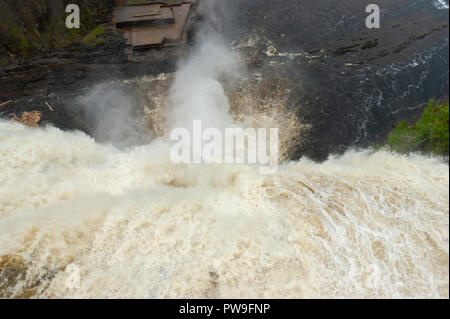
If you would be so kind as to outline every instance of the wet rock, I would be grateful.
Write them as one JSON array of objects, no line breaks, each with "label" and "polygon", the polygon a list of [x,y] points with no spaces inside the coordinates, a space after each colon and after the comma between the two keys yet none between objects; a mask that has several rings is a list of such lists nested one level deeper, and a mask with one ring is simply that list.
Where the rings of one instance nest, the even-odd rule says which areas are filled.
[{"label": "wet rock", "polygon": [[341,47],[334,51],[334,54],[339,55],[343,55],[350,52],[358,52],[358,50],[359,44],[355,44],[355,45],[343,47]]},{"label": "wet rock", "polygon": [[378,39],[373,39],[375,40],[371,40],[363,44],[361,48],[362,50],[369,49],[376,47],[378,44]]}]

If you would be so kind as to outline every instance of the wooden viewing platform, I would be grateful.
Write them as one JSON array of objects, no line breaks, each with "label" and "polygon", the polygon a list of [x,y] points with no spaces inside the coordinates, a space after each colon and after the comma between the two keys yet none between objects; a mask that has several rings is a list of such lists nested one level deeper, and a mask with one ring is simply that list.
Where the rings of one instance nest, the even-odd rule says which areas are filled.
[{"label": "wooden viewing platform", "polygon": [[196,4],[197,0],[183,1],[148,2],[137,4],[130,4],[125,0],[116,0],[116,5],[114,13],[114,25],[118,30],[123,31],[128,44],[135,50],[140,50],[152,48],[178,45],[185,40],[185,28],[192,6]]}]

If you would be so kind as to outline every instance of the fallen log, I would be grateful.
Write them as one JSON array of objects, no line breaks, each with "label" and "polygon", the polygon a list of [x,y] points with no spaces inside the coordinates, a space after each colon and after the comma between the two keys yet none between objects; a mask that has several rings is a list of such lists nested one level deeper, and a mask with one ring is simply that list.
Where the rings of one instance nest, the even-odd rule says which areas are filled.
[{"label": "fallen log", "polygon": [[9,100],[3,103],[0,103],[0,107],[4,106],[13,102],[13,100]]},{"label": "fallen log", "polygon": [[48,108],[53,112],[54,110],[49,104],[47,101],[45,103]]}]

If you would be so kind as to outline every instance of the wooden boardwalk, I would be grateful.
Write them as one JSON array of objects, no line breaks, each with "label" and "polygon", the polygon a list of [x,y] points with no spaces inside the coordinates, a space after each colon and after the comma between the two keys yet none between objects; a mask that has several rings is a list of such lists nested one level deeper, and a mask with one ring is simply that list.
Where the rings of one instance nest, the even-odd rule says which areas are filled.
[{"label": "wooden boardwalk", "polygon": [[140,4],[128,4],[123,0],[117,0],[114,15],[114,24],[118,30],[123,31],[128,44],[135,50],[140,50],[161,47],[178,45],[186,39],[185,29],[192,7],[196,4],[197,0],[183,1],[151,2]]}]

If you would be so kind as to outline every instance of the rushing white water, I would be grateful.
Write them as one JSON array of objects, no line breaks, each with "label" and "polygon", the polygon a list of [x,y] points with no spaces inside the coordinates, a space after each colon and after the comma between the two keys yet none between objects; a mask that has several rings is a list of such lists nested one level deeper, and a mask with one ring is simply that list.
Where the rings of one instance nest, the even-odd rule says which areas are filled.
[{"label": "rushing white water", "polygon": [[[55,128],[31,129],[16,123],[0,122],[0,294],[5,296],[50,297],[378,297],[448,297],[449,237],[449,167],[437,160],[420,156],[401,156],[382,151],[376,153],[351,151],[339,158],[333,158],[321,164],[306,160],[283,164],[276,175],[260,176],[255,168],[247,166],[175,165],[168,160],[166,144],[156,141],[149,145],[124,151],[97,144],[85,134],[63,132]],[[80,289],[70,289],[66,286],[69,273],[64,271],[70,263],[80,268]]]},{"label": "rushing white water", "polygon": [[446,8],[448,11],[449,7],[448,0],[434,0],[434,5],[437,9],[441,10],[445,10]]}]

